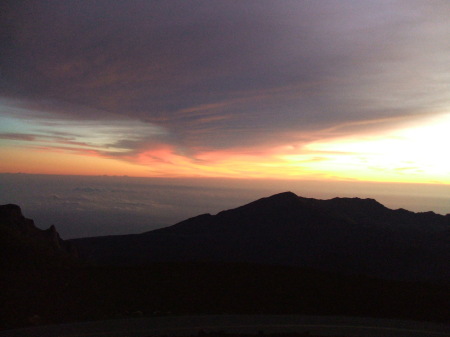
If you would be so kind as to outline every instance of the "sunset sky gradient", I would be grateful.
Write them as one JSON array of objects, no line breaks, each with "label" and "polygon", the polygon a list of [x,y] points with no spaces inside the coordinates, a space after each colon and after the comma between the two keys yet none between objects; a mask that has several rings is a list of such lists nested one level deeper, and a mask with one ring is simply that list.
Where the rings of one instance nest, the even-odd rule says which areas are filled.
[{"label": "sunset sky gradient", "polygon": [[340,180],[450,184],[450,161],[447,148],[450,143],[450,1],[433,0],[251,1],[45,1],[2,1],[0,23],[0,172],[75,175],[125,175],[141,177],[197,177]]}]

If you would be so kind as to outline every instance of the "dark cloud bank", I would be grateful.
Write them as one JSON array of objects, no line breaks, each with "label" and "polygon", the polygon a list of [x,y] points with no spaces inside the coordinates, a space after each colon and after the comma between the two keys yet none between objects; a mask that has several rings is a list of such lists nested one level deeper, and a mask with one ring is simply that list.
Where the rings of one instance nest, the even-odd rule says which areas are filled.
[{"label": "dark cloud bank", "polygon": [[[167,134],[162,141],[172,143],[184,153],[194,152],[201,148],[215,149],[303,141],[308,140],[304,131],[319,130],[349,123],[390,119],[403,122],[441,110],[449,98],[446,88],[449,81],[450,48],[449,1],[132,1],[30,1],[7,1],[2,7],[1,66],[1,95],[26,109],[50,112],[56,119],[97,120],[111,120],[132,119],[166,128]],[[152,135],[140,134],[141,142],[129,143],[130,151],[154,140]],[[360,131],[365,128],[362,122],[357,130],[335,130],[333,134]],[[130,134],[117,141],[126,141]]]}]

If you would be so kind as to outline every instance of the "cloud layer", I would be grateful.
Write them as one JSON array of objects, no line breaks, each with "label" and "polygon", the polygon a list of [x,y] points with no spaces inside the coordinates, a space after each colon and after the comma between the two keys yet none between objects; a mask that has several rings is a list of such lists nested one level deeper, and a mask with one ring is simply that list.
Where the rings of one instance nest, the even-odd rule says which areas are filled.
[{"label": "cloud layer", "polygon": [[[259,158],[270,158],[275,151],[299,155],[308,143],[363,134],[377,134],[415,123],[436,114],[448,113],[450,104],[450,46],[449,1],[439,1],[252,1],[68,1],[47,2],[30,0],[5,2],[1,19],[0,91],[0,115],[3,125],[0,129],[0,141],[9,146],[17,145],[89,154],[134,163],[151,168],[156,163],[177,167],[183,175],[200,168],[205,175],[210,164],[217,172],[220,163],[231,158],[266,165]],[[156,175],[162,175],[169,167],[162,166]]]},{"label": "cloud layer", "polygon": [[387,184],[352,182],[331,182],[324,184],[320,181],[298,181],[280,180],[276,181],[231,179],[176,179],[90,176],[85,177],[73,176],[10,174],[0,174],[0,185],[2,189],[0,195],[0,204],[14,203],[20,205],[26,217],[34,219],[39,227],[45,229],[54,224],[64,239],[91,236],[139,233],[174,224],[191,217],[206,213],[216,214],[221,211],[237,207],[263,197],[289,190],[301,196],[327,199],[337,197],[350,197],[375,198],[389,208],[403,208],[414,211],[435,211],[443,214],[450,213],[450,186],[441,186],[421,184]]}]

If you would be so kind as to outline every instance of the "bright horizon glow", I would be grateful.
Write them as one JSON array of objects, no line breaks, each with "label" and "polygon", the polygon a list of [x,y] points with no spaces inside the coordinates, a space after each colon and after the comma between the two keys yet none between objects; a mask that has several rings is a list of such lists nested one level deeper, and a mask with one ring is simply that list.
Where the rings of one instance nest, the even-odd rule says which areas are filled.
[{"label": "bright horizon glow", "polygon": [[[7,173],[18,172],[40,174],[91,175],[121,175],[149,177],[194,177],[294,179],[355,180],[363,181],[450,184],[450,159],[441,151],[443,144],[450,144],[450,114],[442,114],[407,127],[387,131],[382,135],[356,135],[313,142],[297,146],[288,145],[262,149],[235,149],[208,151],[200,151],[190,156],[179,153],[168,144],[153,145],[135,152],[116,157],[114,150],[106,148],[96,141],[100,136],[112,138],[103,138],[103,143],[113,142],[112,137],[120,128],[113,128],[113,132],[104,132],[94,137],[85,137],[86,131],[78,138],[71,141],[56,139],[33,140],[17,139],[7,140],[0,148],[0,155],[4,159],[0,164],[0,172]],[[69,124],[59,129],[66,132],[73,129]],[[152,127],[151,132],[162,132]]]},{"label": "bright horizon glow", "polygon": [[313,166],[318,170],[328,171],[332,166],[332,171],[340,176],[348,176],[350,172],[357,179],[373,181],[380,181],[425,182],[443,184],[450,184],[450,157],[443,153],[443,147],[450,143],[450,114],[445,114],[423,122],[423,124],[401,129],[389,131],[382,135],[348,137],[341,139],[312,143],[307,145],[306,149],[317,155],[322,153],[322,160]]}]

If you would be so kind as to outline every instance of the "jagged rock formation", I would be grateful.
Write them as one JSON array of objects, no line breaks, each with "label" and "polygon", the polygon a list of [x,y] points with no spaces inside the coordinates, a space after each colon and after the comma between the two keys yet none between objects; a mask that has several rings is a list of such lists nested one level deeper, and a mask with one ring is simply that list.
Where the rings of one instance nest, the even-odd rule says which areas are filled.
[{"label": "jagged rock formation", "polygon": [[55,267],[63,265],[77,256],[77,252],[73,245],[61,239],[55,227],[53,226],[46,230],[38,229],[35,225],[33,220],[24,217],[19,206],[12,204],[0,205],[0,267],[4,269]]}]

